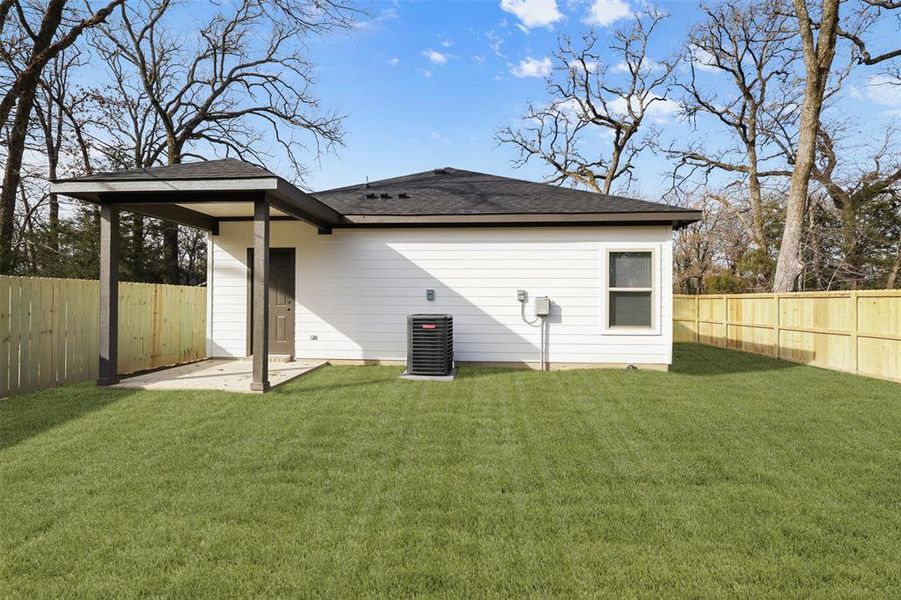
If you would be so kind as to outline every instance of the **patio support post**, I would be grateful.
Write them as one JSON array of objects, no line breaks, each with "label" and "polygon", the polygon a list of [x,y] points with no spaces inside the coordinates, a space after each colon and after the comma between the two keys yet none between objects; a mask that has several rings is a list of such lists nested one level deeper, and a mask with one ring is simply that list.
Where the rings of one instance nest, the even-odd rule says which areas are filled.
[{"label": "patio support post", "polygon": [[101,205],[100,238],[100,281],[99,358],[98,385],[105,386],[118,383],[118,273],[119,251],[119,204],[114,202],[106,202]]},{"label": "patio support post", "polygon": [[252,361],[253,361],[251,390],[265,392],[269,389],[268,365],[269,287],[269,205],[264,197],[255,199],[254,204],[253,256],[252,309],[253,328],[252,333],[253,352]]}]

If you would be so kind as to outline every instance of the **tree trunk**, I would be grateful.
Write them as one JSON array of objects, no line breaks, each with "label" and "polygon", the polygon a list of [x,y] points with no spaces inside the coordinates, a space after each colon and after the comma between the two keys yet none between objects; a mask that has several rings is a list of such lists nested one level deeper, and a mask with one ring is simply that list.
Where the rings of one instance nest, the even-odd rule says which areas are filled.
[{"label": "tree trunk", "polygon": [[815,43],[813,39],[813,28],[805,0],[793,0],[801,32],[806,70],[806,77],[797,148],[785,213],[785,225],[776,268],[773,287],[774,292],[789,292],[793,290],[797,279],[803,269],[801,250],[804,216],[807,203],[810,178],[815,163],[817,134],[819,129],[819,119],[829,74],[835,51],[840,0],[823,0],[819,31]]},{"label": "tree trunk", "polygon": [[899,275],[901,275],[901,236],[899,236],[897,252],[887,282],[886,287],[889,289],[894,289],[899,281]]},{"label": "tree trunk", "polygon": [[863,262],[863,258],[860,251],[857,227],[857,216],[858,208],[855,202],[850,199],[844,203],[842,211],[843,224],[842,229],[842,233],[845,255],[845,267],[848,273],[847,281],[850,289],[856,290],[860,288],[862,275],[861,270],[861,266]]},{"label": "tree trunk", "polygon": [[34,103],[36,86],[31,86],[23,92],[18,101],[12,127],[10,131],[7,143],[7,160],[4,171],[2,189],[0,189],[0,273],[11,274],[15,266],[13,251],[14,220],[17,192],[21,179],[20,173],[30,117]]},{"label": "tree trunk", "polygon": [[[60,248],[59,241],[59,202],[57,193],[50,193],[48,197],[49,207],[49,244],[53,253],[52,259],[58,262]],[[58,157],[52,154],[49,158],[49,175],[50,181],[55,181],[57,177],[57,169]],[[57,267],[62,266],[57,264]]]},{"label": "tree trunk", "polygon": [[604,180],[603,192],[605,195],[609,195],[611,190],[613,181],[620,162],[622,152],[622,148],[615,144],[613,150],[608,170]]},{"label": "tree trunk", "polygon": [[763,211],[763,205],[761,185],[758,174],[757,161],[758,163],[756,148],[753,144],[748,144],[747,148],[748,158],[748,176],[749,198],[752,214],[752,223],[753,229],[752,234],[753,240],[758,249],[766,251],[768,247],[765,234],[765,221]]},{"label": "tree trunk", "polygon": [[[178,257],[179,255],[179,244],[178,225],[167,221],[163,223],[163,251],[166,282],[170,284],[179,284],[181,279]],[[181,164],[181,149],[177,144],[172,134],[167,134],[168,165]]]},{"label": "tree trunk", "polygon": [[132,257],[133,263],[132,272],[138,281],[148,282],[147,275],[145,237],[145,223],[144,216],[134,213],[132,215]]},{"label": "tree trunk", "polygon": [[[0,127],[4,126],[14,104],[16,109],[7,143],[6,162],[0,194],[0,273],[11,273],[15,265],[15,259],[13,253],[13,230],[17,190],[21,179],[21,167],[28,129],[36,93],[44,66],[51,57],[46,54],[61,23],[66,0],[51,0],[46,7],[39,30],[33,44],[27,63],[17,77],[12,87],[7,90],[0,105]],[[9,6],[4,6],[4,10],[8,10]]]},{"label": "tree trunk", "polygon": [[166,283],[173,284],[180,284],[180,270],[178,260],[178,246],[179,242],[178,229],[177,225],[166,221],[163,225],[163,236],[165,275]]}]

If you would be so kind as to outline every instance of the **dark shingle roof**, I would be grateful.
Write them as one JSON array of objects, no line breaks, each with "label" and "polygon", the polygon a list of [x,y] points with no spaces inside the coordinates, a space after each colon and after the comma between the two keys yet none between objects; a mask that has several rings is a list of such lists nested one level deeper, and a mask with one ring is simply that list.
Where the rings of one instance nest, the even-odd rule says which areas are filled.
[{"label": "dark shingle roof", "polygon": [[[453,224],[485,225],[561,223],[590,224],[636,223],[684,225],[700,220],[701,212],[652,202],[451,168],[447,168],[307,194],[265,169],[236,159],[223,159],[91,175],[53,182],[56,192],[96,203],[104,196],[128,199],[142,193],[163,202],[200,202],[196,210],[203,213],[202,202],[247,202],[246,191],[264,191],[274,206],[290,206],[312,223],[325,227],[367,225],[385,226],[398,225],[406,226]],[[196,180],[210,181],[203,186],[191,185]]]},{"label": "dark shingle roof", "polygon": [[272,178],[278,176],[271,172],[240,160],[232,159],[215,160],[185,163],[180,164],[95,174],[77,178],[78,181],[140,181],[160,179],[171,180],[245,179],[256,178]]},{"label": "dark shingle roof", "polygon": [[685,212],[683,208],[623,197],[603,194],[452,168],[447,168],[372,182],[366,187],[362,184],[317,192],[311,195],[343,215],[477,215],[500,214],[555,214]]}]

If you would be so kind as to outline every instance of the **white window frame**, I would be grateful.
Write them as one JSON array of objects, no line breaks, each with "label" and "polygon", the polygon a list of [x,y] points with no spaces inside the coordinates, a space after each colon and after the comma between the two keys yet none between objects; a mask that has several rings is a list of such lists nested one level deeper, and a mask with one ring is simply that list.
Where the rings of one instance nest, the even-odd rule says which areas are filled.
[{"label": "white window frame", "polygon": [[[608,335],[661,335],[660,318],[660,288],[661,284],[660,275],[660,255],[658,246],[620,246],[605,248],[603,252],[603,283],[602,287],[604,296],[602,301],[604,333]],[[610,286],[610,254],[623,252],[640,253],[649,253],[652,257],[651,288],[622,288]],[[646,327],[624,326],[611,326],[610,321],[610,293],[618,291],[627,292],[631,291],[642,292],[651,291],[651,325]]]}]

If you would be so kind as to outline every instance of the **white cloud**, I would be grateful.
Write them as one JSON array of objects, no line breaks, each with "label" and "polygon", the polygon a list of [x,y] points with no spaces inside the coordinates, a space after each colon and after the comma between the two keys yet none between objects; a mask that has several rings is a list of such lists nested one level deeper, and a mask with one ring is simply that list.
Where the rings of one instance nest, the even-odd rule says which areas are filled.
[{"label": "white cloud", "polygon": [[585,22],[591,25],[608,26],[619,20],[632,16],[632,10],[629,4],[626,0],[594,0],[591,5],[588,16],[585,18]]},{"label": "white cloud", "polygon": [[383,10],[375,17],[368,20],[353,22],[352,26],[356,29],[361,30],[372,30],[380,27],[388,21],[398,18],[399,14],[397,8],[392,7]]},{"label": "white cloud", "polygon": [[[576,98],[567,98],[567,99],[555,101],[547,105],[543,110],[550,114],[559,116],[569,124],[574,125],[589,118],[582,105]],[[652,96],[655,100],[646,106],[645,119],[658,123],[665,123],[678,114],[679,107],[676,102],[657,96]],[[606,107],[611,117],[618,118],[628,118],[627,104],[625,99],[619,97],[609,102]],[[637,112],[639,108],[638,98],[631,98],[633,112]],[[598,128],[602,135],[607,136],[610,131],[603,128]]]},{"label": "white cloud", "polygon": [[387,60],[387,64],[390,66],[396,66],[398,65],[400,61],[398,57],[392,57]]},{"label": "white cloud", "polygon": [[[657,69],[661,66],[657,62],[645,57],[641,64],[641,70],[649,72]],[[611,70],[616,73],[630,73],[629,66],[625,61],[614,64]]]},{"label": "white cloud", "polygon": [[869,78],[864,91],[867,99],[878,104],[891,107],[901,107],[901,79],[897,79],[885,74],[878,74]]},{"label": "white cloud", "polygon": [[548,106],[547,111],[552,114],[556,114],[560,116],[570,124],[575,124],[586,117],[579,102],[573,98],[568,99],[554,102]]},{"label": "white cloud", "polygon": [[527,57],[511,69],[511,73],[518,78],[531,77],[545,77],[549,75],[552,68],[552,64],[550,58],[546,57],[540,60]]},{"label": "white cloud", "polygon": [[440,134],[436,132],[431,132],[429,135],[429,140],[436,142],[439,142],[447,144],[452,144],[451,140],[444,137]]},{"label": "white cloud", "polygon": [[653,103],[649,108],[647,114],[656,121],[661,122],[667,121],[679,114],[680,108],[678,103],[669,99],[663,99]]},{"label": "white cloud", "polygon": [[433,74],[432,70],[428,69],[421,69],[419,72],[426,78],[431,78]]},{"label": "white cloud", "polygon": [[[645,114],[647,118],[657,122],[665,122],[678,113],[679,109],[679,105],[674,101],[656,96],[652,96],[654,99],[647,107]],[[619,97],[609,103],[608,108],[612,115],[621,116],[627,115],[629,105],[635,113],[640,109],[639,100],[633,97],[628,104],[624,98]]]},{"label": "white cloud", "polygon": [[[599,62],[591,60],[586,60],[584,64],[584,70],[587,70],[588,73],[593,73],[597,72],[599,66]],[[577,72],[583,72],[583,65],[582,61],[578,60],[574,60],[573,62],[569,63],[569,67],[572,71]]]},{"label": "white cloud", "polygon": [[453,46],[454,45],[454,41],[453,40],[442,35],[439,35],[440,45],[445,48],[449,48]]},{"label": "white cloud", "polygon": [[563,18],[563,14],[557,8],[556,0],[501,0],[500,4],[500,8],[505,11],[513,14],[522,22],[522,26],[526,28],[543,27],[549,26]]},{"label": "white cloud", "polygon": [[694,66],[699,70],[713,72],[718,72],[721,70],[716,66],[716,59],[711,53],[704,49],[693,45],[690,50]]},{"label": "white cloud", "polygon": [[422,54],[430,60],[433,64],[438,65],[445,65],[453,56],[449,54],[441,52],[431,49],[426,49]]},{"label": "white cloud", "polygon": [[498,35],[492,30],[485,33],[485,37],[489,40],[489,46],[494,53],[499,57],[503,58],[507,57],[501,52],[501,47],[504,41],[502,37]]},{"label": "white cloud", "polygon": [[486,59],[487,58],[483,55],[479,54],[476,54],[472,56],[473,60],[479,63],[485,63]]}]

